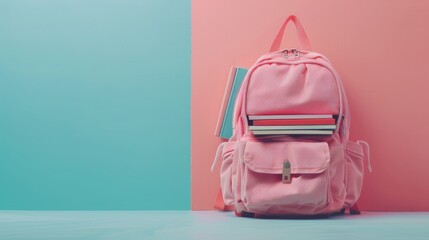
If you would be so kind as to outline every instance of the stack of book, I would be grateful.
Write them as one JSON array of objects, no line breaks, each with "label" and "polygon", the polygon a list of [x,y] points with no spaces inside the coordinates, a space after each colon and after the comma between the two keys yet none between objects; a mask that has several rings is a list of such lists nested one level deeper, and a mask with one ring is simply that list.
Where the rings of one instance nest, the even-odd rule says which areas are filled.
[{"label": "stack of book", "polygon": [[254,135],[279,135],[283,134],[288,135],[331,135],[336,128],[336,119],[334,115],[326,114],[302,114],[300,115],[257,115],[249,116],[249,130],[253,132]]}]

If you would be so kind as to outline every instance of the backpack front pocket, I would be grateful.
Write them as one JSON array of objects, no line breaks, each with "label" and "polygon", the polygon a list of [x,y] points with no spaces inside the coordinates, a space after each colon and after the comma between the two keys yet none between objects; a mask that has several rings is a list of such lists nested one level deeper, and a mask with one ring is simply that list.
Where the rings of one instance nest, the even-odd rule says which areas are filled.
[{"label": "backpack front pocket", "polygon": [[246,144],[243,156],[243,161],[244,167],[242,181],[242,199],[248,211],[256,213],[271,214],[315,214],[319,213],[326,207],[329,202],[330,195],[329,173],[328,169],[330,160],[330,153],[328,144],[325,142],[272,142],[250,141]]}]

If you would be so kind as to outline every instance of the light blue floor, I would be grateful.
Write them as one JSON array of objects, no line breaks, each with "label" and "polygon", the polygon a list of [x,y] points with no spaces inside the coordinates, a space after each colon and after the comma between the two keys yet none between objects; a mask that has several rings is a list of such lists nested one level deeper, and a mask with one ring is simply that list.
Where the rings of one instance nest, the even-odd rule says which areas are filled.
[{"label": "light blue floor", "polygon": [[170,240],[194,239],[211,240],[239,239],[248,240],[254,239],[263,240],[280,239],[284,240],[325,239],[333,240],[338,239],[352,240],[383,239],[429,239],[429,213],[381,213],[365,212],[361,215],[352,216],[348,215],[326,219],[300,220],[259,219],[237,218],[230,212],[225,213],[213,211],[203,212],[177,211],[90,212],[63,211],[59,212],[49,211],[0,211],[0,240],[29,239],[116,239],[120,240],[137,239],[151,239]]}]

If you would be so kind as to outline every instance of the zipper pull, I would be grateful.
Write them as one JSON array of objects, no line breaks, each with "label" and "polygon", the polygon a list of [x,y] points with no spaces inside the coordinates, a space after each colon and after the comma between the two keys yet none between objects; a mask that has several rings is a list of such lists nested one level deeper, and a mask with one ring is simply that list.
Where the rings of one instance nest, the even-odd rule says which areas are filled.
[{"label": "zipper pull", "polygon": [[299,50],[295,49],[291,49],[291,51],[293,54],[295,58],[299,58],[300,57],[300,53]]},{"label": "zipper pull", "polygon": [[286,59],[288,59],[289,55],[288,57],[289,52],[288,49],[285,49],[283,52],[285,60]]},{"label": "zipper pull", "polygon": [[283,168],[282,181],[284,183],[291,183],[291,166],[290,162],[286,160],[283,164]]}]

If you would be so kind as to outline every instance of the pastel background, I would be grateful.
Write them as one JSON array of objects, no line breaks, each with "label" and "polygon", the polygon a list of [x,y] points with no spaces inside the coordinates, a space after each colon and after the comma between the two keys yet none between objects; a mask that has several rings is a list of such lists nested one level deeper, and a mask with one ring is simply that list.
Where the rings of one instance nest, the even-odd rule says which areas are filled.
[{"label": "pastel background", "polygon": [[[326,54],[343,78],[351,105],[353,117],[351,139],[365,139],[371,144],[373,173],[366,176],[360,204],[363,209],[385,211],[429,211],[429,191],[426,174],[429,164],[426,140],[429,133],[429,110],[425,105],[429,100],[429,69],[427,65],[429,34],[427,29],[429,2],[419,0],[397,1],[281,0],[257,1],[196,0],[192,1],[82,0],[6,0],[0,2],[0,209],[67,210],[211,209],[219,185],[218,166],[214,174],[209,171],[219,139],[213,135],[228,73],[231,66],[249,67],[259,56],[267,51],[276,33],[286,16],[294,14],[300,18],[311,40],[314,50]],[[283,47],[297,47],[292,28],[288,28]]]},{"label": "pastel background", "polygon": [[1,0],[0,5],[0,209],[39,210],[129,210],[152,209],[190,209],[190,35],[190,1],[162,0],[60,0]]},{"label": "pastel background", "polygon": [[[371,145],[372,174],[366,173],[360,205],[364,210],[395,211],[429,211],[429,193],[428,180],[429,156],[427,140],[429,135],[429,109],[426,105],[429,101],[429,72],[427,56],[429,55],[429,34],[428,30],[429,16],[429,2],[420,0],[376,1],[328,0],[324,1],[310,0],[306,1],[284,0],[255,1],[241,0],[229,1],[225,0],[193,0],[192,5],[192,109],[192,210],[212,209],[214,198],[219,187],[219,165],[214,173],[209,172],[216,148],[221,141],[213,135],[230,66],[240,66],[249,67],[259,56],[268,51],[274,37],[286,17],[291,14],[297,15],[301,20],[309,36],[314,50],[325,54],[332,62],[342,77],[345,84],[352,110],[352,123],[351,140],[364,139]],[[294,28],[288,28],[283,47],[296,47]]]}]

